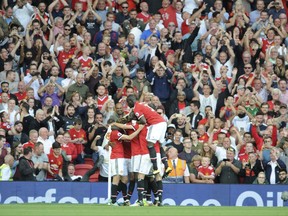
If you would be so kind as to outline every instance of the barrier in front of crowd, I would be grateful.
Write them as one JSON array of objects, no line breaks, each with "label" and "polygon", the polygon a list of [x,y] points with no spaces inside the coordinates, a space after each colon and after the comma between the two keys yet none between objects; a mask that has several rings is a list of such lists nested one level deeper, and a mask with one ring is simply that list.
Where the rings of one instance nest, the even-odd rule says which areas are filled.
[{"label": "barrier in front of crowd", "polygon": [[[283,191],[288,191],[288,185],[229,185],[215,184],[211,185],[207,184],[164,184],[164,198],[163,202],[165,205],[198,206],[268,206],[270,207],[283,206],[283,202],[281,199],[281,195]],[[103,204],[107,203],[107,183],[66,182],[0,182],[0,204],[21,203],[66,203]],[[135,187],[135,192],[131,201],[135,201],[137,192]],[[287,206],[287,201],[284,205]]]}]

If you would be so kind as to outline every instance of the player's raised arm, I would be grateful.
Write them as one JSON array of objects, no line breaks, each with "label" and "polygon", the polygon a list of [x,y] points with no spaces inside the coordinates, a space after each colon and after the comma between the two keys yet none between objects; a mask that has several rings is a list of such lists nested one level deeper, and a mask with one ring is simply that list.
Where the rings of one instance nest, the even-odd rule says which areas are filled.
[{"label": "player's raised arm", "polygon": [[139,127],[136,131],[129,135],[125,135],[121,136],[121,138],[119,139],[124,140],[131,140],[135,138],[144,127],[146,125],[139,125]]}]

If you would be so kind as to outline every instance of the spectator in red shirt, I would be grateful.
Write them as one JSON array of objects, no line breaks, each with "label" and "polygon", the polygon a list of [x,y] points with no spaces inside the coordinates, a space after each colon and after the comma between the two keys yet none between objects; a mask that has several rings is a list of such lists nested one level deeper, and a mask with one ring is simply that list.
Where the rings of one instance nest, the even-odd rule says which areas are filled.
[{"label": "spectator in red shirt", "polygon": [[[253,152],[253,153],[255,152],[254,149],[253,143],[248,142],[247,144],[246,142],[245,148],[245,152],[241,153],[238,154],[239,159],[243,164],[243,162],[245,163],[249,161],[249,153]],[[238,149],[238,146],[237,147]]]},{"label": "spectator in red shirt", "polygon": [[176,25],[177,25],[176,12],[176,8],[175,10],[174,3],[175,2],[174,0],[171,6],[170,4],[170,0],[162,0],[162,8],[158,11],[161,13],[164,26],[167,28],[169,23],[172,22]]},{"label": "spectator in red shirt", "polygon": [[203,180],[212,180],[212,182],[215,178],[215,174],[213,166],[210,165],[210,158],[208,157],[202,157],[201,161],[201,165],[198,168],[198,178],[202,179]]},{"label": "spectator in red shirt", "polygon": [[256,119],[252,119],[252,124],[251,133],[254,138],[256,144],[257,150],[261,151],[263,146],[264,140],[264,138],[266,138],[270,137],[272,141],[272,146],[276,146],[277,142],[277,129],[275,125],[273,125],[273,127],[272,131],[271,131],[268,126],[267,129],[262,132],[262,136],[259,135],[257,130],[257,126],[259,126],[259,124],[260,123],[256,122]]},{"label": "spectator in red shirt", "polygon": [[66,66],[67,62],[68,64],[69,59],[73,59],[74,56],[75,58],[75,53],[76,49],[74,47],[72,50],[70,42],[65,42],[64,45],[62,52],[57,50],[59,37],[57,37],[54,48],[54,52],[56,52],[58,60],[59,65],[61,70],[61,77],[64,77],[64,70]]},{"label": "spectator in red shirt", "polygon": [[34,130],[30,130],[29,133],[29,140],[28,142],[23,144],[23,149],[29,147],[31,147],[32,151],[33,150],[38,139],[38,131],[33,129]]},{"label": "spectator in red shirt", "polygon": [[198,125],[197,130],[198,128],[199,139],[198,137],[199,142],[205,143],[203,142],[208,142],[209,138],[209,136],[206,132],[206,127],[203,125]]},{"label": "spectator in red shirt", "polygon": [[[65,132],[64,135],[60,134],[58,134],[56,138],[56,142],[60,143],[61,147],[61,154],[63,158],[63,163],[62,170],[63,178],[66,179],[68,174],[68,165],[69,163],[73,163],[74,159],[78,158],[77,157],[77,152],[76,148],[73,143],[69,142],[71,141],[70,134],[67,132]],[[53,149],[51,147],[50,153],[53,153]]]},{"label": "spectator in red shirt", "polygon": [[18,84],[18,92],[17,92],[14,94],[17,98],[19,104],[22,100],[26,99],[27,95],[27,94],[24,81],[20,81]]},{"label": "spectator in red shirt", "polygon": [[53,152],[48,155],[49,162],[47,175],[47,179],[54,180],[52,179],[62,180],[62,173],[63,159],[61,155],[61,146],[58,142],[54,142],[52,146]]},{"label": "spectator in red shirt", "polygon": [[138,12],[137,19],[143,21],[145,24],[149,22],[148,21],[151,19],[151,15],[147,12],[149,11],[149,7],[147,3],[147,2],[144,1],[140,3],[140,8],[141,12],[139,14]]},{"label": "spectator in red shirt", "polygon": [[77,119],[74,124],[74,128],[72,128],[68,131],[71,137],[71,141],[75,146],[77,150],[77,158],[75,159],[75,163],[82,164],[80,163],[84,163],[84,155],[83,148],[84,150],[83,144],[84,146],[87,142],[86,132],[82,129],[82,121],[81,119]]},{"label": "spectator in red shirt", "polygon": [[75,9],[76,11],[76,5],[77,3],[79,8],[80,7],[82,6],[82,10],[85,11],[86,11],[89,3],[90,5],[92,1],[90,0],[72,0],[72,9]]}]

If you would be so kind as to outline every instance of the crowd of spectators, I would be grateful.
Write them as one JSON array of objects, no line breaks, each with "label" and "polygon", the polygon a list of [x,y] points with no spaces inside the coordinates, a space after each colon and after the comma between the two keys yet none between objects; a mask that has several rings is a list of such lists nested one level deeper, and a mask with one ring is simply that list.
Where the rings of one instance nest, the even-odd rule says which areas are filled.
[{"label": "crowd of spectators", "polygon": [[[185,169],[184,183],[229,183],[266,184],[287,183],[288,155],[288,115],[287,111],[288,97],[288,61],[287,6],[285,0],[107,0],[1,0],[0,17],[0,159],[1,172],[0,179],[33,180],[62,179],[63,163],[74,169],[73,164],[83,163],[86,157],[97,157],[96,146],[101,146],[107,129],[109,119],[117,120],[129,112],[126,97],[135,94],[139,101],[151,105],[167,121],[168,125],[164,147],[169,155],[186,161],[190,175]],[[97,136],[96,144],[91,150],[91,145]],[[13,168],[11,173],[7,167]]]}]

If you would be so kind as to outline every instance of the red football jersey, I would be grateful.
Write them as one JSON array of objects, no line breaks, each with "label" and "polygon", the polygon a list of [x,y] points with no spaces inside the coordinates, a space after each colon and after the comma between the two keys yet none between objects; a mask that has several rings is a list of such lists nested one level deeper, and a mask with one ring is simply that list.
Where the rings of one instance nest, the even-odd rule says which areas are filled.
[{"label": "red football jersey", "polygon": [[[149,154],[149,151],[147,145],[147,141],[146,137],[147,137],[148,128],[146,125],[140,132],[138,136],[139,136],[139,142],[141,151],[141,155]],[[157,141],[154,145],[154,146],[156,153],[160,153],[160,143],[158,142]]]},{"label": "red football jersey", "polygon": [[14,94],[17,98],[19,102],[27,98],[27,92],[26,91],[22,93],[18,92]]},{"label": "red football jersey", "polygon": [[141,12],[142,13],[138,13],[137,18],[136,16],[137,19],[143,21],[141,22],[147,23],[150,19],[151,17],[148,13],[148,16],[145,15]]},{"label": "red football jersey", "polygon": [[214,170],[215,169],[211,166],[206,167],[202,166],[199,166],[198,171],[199,172],[200,172],[206,176],[215,175]]},{"label": "red football jersey", "polygon": [[[84,138],[82,139],[87,140],[86,136],[86,132],[82,129],[79,130],[81,131],[76,131],[75,128],[71,128],[68,132],[69,133],[72,140],[79,138]],[[74,144],[76,148],[77,152],[77,154],[81,154],[83,150],[83,144]]]},{"label": "red football jersey", "polygon": [[249,154],[245,153],[241,154],[239,154],[238,157],[241,162],[245,161],[248,162],[249,160]]},{"label": "red football jersey", "polygon": [[121,140],[120,140],[123,135],[122,133],[117,130],[112,130],[110,134],[110,142],[114,143],[114,147],[113,145],[111,155],[110,157],[111,159],[124,158],[124,148]]},{"label": "red football jersey", "polygon": [[78,59],[82,68],[88,68],[88,71],[91,67],[91,63],[92,65],[93,59],[90,57],[89,57],[86,59],[82,56],[81,55]]},{"label": "red football jersey", "polygon": [[108,99],[108,97],[109,96],[105,95],[101,97],[99,97],[98,95],[97,100],[98,109],[101,110],[104,104]]},{"label": "red football jersey", "polygon": [[189,26],[191,25],[186,23],[190,22],[187,20],[189,19],[187,19],[183,21],[181,25],[182,35],[184,35],[190,32]]},{"label": "red football jersey", "polygon": [[131,142],[129,141],[124,141],[123,143],[122,141],[124,152],[124,158],[127,159],[131,159]]},{"label": "red football jersey", "polygon": [[141,104],[138,102],[136,102],[134,108],[134,112],[137,118],[139,119],[143,116],[144,116],[147,122],[148,126],[157,124],[163,122],[165,122],[164,118],[160,115],[153,109],[146,104]]},{"label": "red football jersey", "polygon": [[205,134],[199,137],[198,140],[201,142],[208,142],[209,138],[208,134],[206,132]]},{"label": "red football jersey", "polygon": [[146,138],[148,129],[146,125],[140,132],[139,135],[139,142],[141,150],[141,155],[149,154],[149,151],[147,146],[147,142]]},{"label": "red football jersey", "polygon": [[171,4],[169,7],[165,9],[163,8],[159,9],[159,13],[161,14],[163,22],[163,25],[167,28],[169,23],[172,22],[177,26],[178,22],[177,24],[176,14],[176,10]]},{"label": "red football jersey", "polygon": [[72,161],[76,159],[77,157],[77,150],[74,144],[73,143],[69,143],[67,144],[63,144],[61,147],[61,149],[65,151],[67,155],[71,155],[72,157]]},{"label": "red football jersey", "polygon": [[274,46],[274,40],[270,41],[269,41],[266,39],[262,39],[262,51],[265,55],[267,50],[267,49],[271,47],[272,46]]},{"label": "red football jersey", "polygon": [[[57,157],[52,153],[48,155],[49,162],[51,171],[55,174],[59,174],[59,170],[63,169],[62,168],[63,163],[63,159],[61,155],[60,155]],[[53,179],[53,177],[48,171],[47,174],[47,179]]]},{"label": "red football jersey", "polygon": [[[124,96],[127,97],[127,90],[125,87],[122,92],[121,98],[122,97]],[[134,93],[137,94],[139,93],[138,89],[135,87],[133,87]],[[118,88],[117,90],[117,94],[120,93],[120,92],[122,88]]]},{"label": "red football jersey", "polygon": [[[138,136],[131,140],[131,156],[140,155],[141,153],[140,138],[140,134],[139,132]],[[135,128],[132,130],[133,129],[126,130],[127,134],[129,135],[136,131],[139,127],[139,124],[135,123],[136,124],[133,124],[129,122],[128,124],[127,122],[127,125],[131,125]]]},{"label": "red football jersey", "polygon": [[11,130],[11,125],[7,122],[1,122],[0,124],[0,128],[1,128],[7,131],[10,130]]},{"label": "red football jersey", "polygon": [[64,70],[69,59],[73,57],[74,55],[74,51],[75,53],[76,48],[72,48],[68,51],[70,52],[65,52],[64,50],[59,52],[58,57],[58,61],[61,71],[60,77],[64,78]]}]

